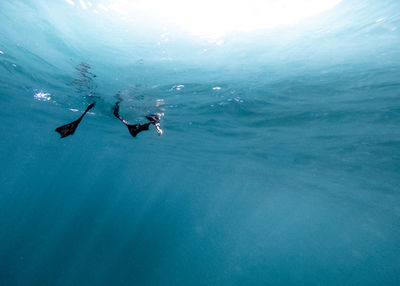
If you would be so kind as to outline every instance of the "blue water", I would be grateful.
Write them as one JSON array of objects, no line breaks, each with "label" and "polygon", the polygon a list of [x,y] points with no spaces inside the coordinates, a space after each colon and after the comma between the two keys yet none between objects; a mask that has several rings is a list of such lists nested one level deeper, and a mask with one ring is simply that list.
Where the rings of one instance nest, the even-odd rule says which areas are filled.
[{"label": "blue water", "polygon": [[[148,27],[129,25],[114,16],[71,5],[64,1],[33,1],[3,0],[0,4],[0,170],[0,286],[21,285],[400,285],[400,1],[344,0],[333,8],[292,25],[243,33],[233,32],[213,40],[191,35],[176,28],[167,28],[158,23]],[[130,123],[145,122],[143,116],[155,112],[164,112],[161,124],[164,134],[159,137],[153,127],[133,138],[124,125],[111,114],[117,92],[123,99],[120,112]],[[53,129],[76,119],[94,99],[98,104],[84,119],[73,136],[61,139]],[[75,68],[87,62],[92,73],[85,81]]]}]

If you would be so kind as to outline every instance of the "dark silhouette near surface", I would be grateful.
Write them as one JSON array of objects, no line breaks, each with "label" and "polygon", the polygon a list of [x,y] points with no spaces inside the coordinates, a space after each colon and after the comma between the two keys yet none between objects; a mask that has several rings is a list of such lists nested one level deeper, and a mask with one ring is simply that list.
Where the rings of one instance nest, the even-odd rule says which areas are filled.
[{"label": "dark silhouette near surface", "polygon": [[[89,105],[83,114],[76,120],[68,124],[58,127],[55,131],[59,133],[62,139],[63,138],[74,134],[79,124],[87,112],[95,106],[96,102],[103,101],[96,93],[97,84],[96,86],[93,79],[97,76],[91,72],[91,68],[89,64],[82,62],[75,68],[79,76],[68,85],[75,86],[77,92],[81,94],[88,102],[94,102]],[[152,123],[155,127],[157,132],[160,136],[163,132],[160,126],[160,118],[165,114],[161,113],[156,113],[145,116],[149,122],[142,124],[130,124],[119,115],[119,105],[122,100],[119,91],[115,96],[117,101],[116,102],[113,109],[113,114],[126,125],[130,133],[134,137],[136,137],[138,133],[148,130]]]},{"label": "dark silhouette near surface", "polygon": [[61,135],[61,138],[64,138],[70,135],[73,135],[77,128],[79,124],[87,112],[95,106],[95,103],[91,103],[93,104],[90,104],[82,115],[76,120],[68,124],[61,126],[54,130],[57,132]]},{"label": "dark silhouette near surface", "polygon": [[[149,126],[152,124],[155,125],[158,133],[160,136],[162,133],[162,129],[158,126],[160,125],[159,121],[160,121],[161,114],[154,114],[147,116],[145,116],[150,122],[142,124],[130,124],[120,116],[119,111],[119,105],[120,101],[117,101],[114,106],[113,114],[127,126],[130,133],[133,137],[136,137],[138,133],[142,132],[143,131],[149,130]],[[158,131],[161,130],[161,133]]]}]

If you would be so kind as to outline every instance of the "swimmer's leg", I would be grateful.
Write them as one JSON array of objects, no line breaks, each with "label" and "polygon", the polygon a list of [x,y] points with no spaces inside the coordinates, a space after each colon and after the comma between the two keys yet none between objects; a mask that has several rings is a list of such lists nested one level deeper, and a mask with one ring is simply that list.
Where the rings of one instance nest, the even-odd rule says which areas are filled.
[{"label": "swimmer's leg", "polygon": [[68,137],[66,136],[73,135],[77,128],[79,124],[87,112],[94,107],[95,103],[93,103],[89,105],[85,111],[81,116],[81,117],[74,121],[68,124],[61,126],[54,130],[57,132],[61,135],[61,138]]},{"label": "swimmer's leg", "polygon": [[116,117],[124,123],[125,125],[128,124],[119,114],[119,105],[120,101],[117,101],[114,106],[113,113],[115,117]]}]

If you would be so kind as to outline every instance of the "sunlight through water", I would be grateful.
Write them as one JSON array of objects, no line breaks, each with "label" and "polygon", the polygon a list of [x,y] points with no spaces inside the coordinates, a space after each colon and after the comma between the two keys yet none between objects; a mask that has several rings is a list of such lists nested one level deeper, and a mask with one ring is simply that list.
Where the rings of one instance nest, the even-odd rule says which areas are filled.
[{"label": "sunlight through water", "polygon": [[[83,10],[92,7],[97,14],[99,9],[105,12],[116,13],[121,19],[126,20],[135,19],[139,15],[148,17],[148,19],[156,19],[165,24],[169,23],[180,27],[185,31],[193,35],[208,37],[219,37],[231,32],[245,32],[276,27],[282,25],[292,25],[297,23],[301,20],[329,9],[341,2],[341,0],[285,0],[281,1],[267,0],[250,0],[246,1],[228,0],[220,0],[216,1],[212,0],[196,1],[174,0],[170,1],[156,0],[146,0],[130,1],[124,0],[108,1],[94,5],[90,2],[78,0]],[[64,0],[73,6],[76,3],[71,0]]]},{"label": "sunlight through water", "polygon": [[196,0],[0,0],[0,150],[0,286],[28,285],[75,286],[145,286],[272,285],[277,286],[400,285],[400,42],[400,0]]}]

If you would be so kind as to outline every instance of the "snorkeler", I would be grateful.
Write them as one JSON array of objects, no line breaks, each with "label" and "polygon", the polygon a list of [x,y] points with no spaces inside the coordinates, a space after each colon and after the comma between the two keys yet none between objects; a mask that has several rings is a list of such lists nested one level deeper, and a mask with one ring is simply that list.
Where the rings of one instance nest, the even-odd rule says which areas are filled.
[{"label": "snorkeler", "polygon": [[[127,126],[130,133],[133,137],[137,137],[135,136],[142,131],[149,130],[149,126],[152,124],[154,125],[158,134],[162,135],[163,132],[160,126],[160,119],[165,114],[161,113],[155,113],[144,117],[150,122],[142,124],[130,124],[119,115],[119,103],[122,101],[120,100],[115,103],[113,111],[114,116],[120,120]],[[95,106],[95,103],[91,103],[87,108],[83,114],[76,120],[68,124],[59,127],[54,130],[61,135],[61,138],[64,138],[70,135],[73,135],[77,128],[79,124],[87,112]]]},{"label": "snorkeler", "polygon": [[[95,106],[96,101],[102,100],[96,94],[96,90],[97,86],[92,79],[96,77],[90,70],[91,68],[89,64],[82,62],[76,68],[79,77],[71,82],[70,84],[76,87],[78,93],[82,94],[84,98],[94,103],[89,105],[83,114],[76,120],[68,124],[59,127],[54,130],[61,135],[61,138],[64,138],[70,135],[73,135],[86,113]],[[161,135],[163,132],[160,126],[160,118],[165,114],[161,113],[155,113],[144,117],[150,122],[142,124],[130,124],[119,115],[119,105],[122,100],[118,92],[115,96],[117,100],[114,106],[113,110],[113,114],[127,126],[130,133],[134,138],[135,136],[142,131],[149,130],[149,126],[152,124],[154,125],[158,134]]]}]

